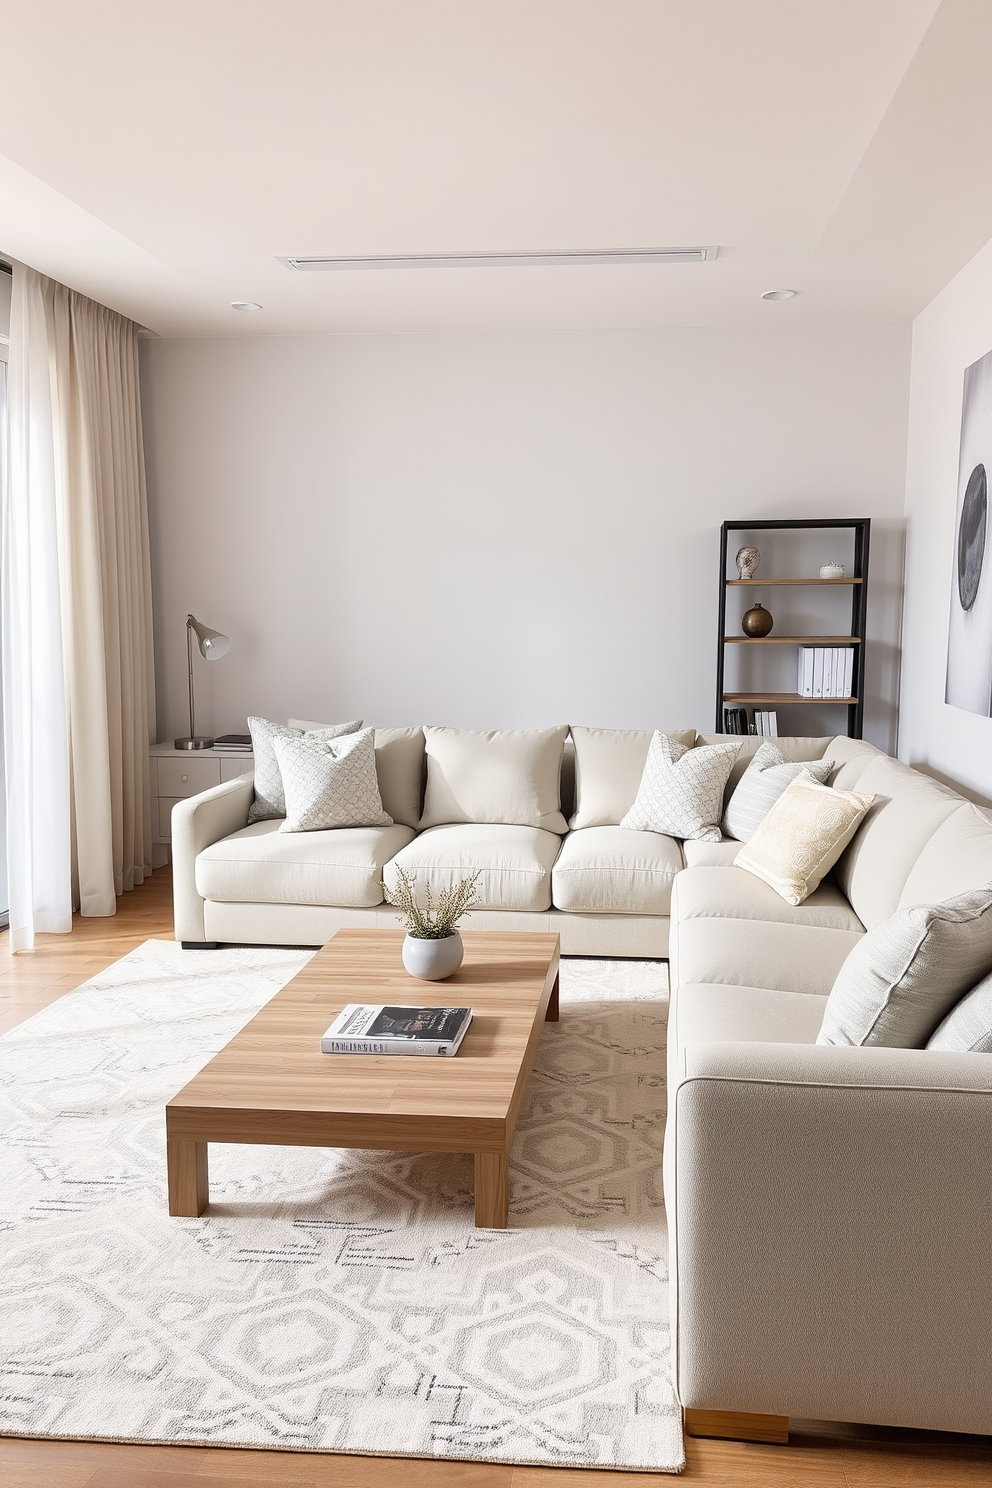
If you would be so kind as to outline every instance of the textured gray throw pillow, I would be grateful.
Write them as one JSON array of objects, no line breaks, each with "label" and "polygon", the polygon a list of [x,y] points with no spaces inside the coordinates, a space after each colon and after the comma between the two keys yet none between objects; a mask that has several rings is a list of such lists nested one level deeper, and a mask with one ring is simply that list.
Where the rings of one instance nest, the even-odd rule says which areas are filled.
[{"label": "textured gray throw pillow", "polygon": [[741,745],[733,744],[688,748],[671,735],[657,730],[652,738],[636,799],[619,824],[623,828],[661,833],[683,840],[721,841],[720,820],[726,783]]},{"label": "textured gray throw pillow", "polygon": [[[264,718],[250,717],[248,723],[251,734],[254,759],[254,800],[249,810],[248,823],[284,817],[286,813],[282,777],[274,749],[275,738],[303,738],[302,730],[282,726]],[[359,720],[343,724],[328,726],[312,731],[312,737],[330,739],[352,734],[361,729],[363,723]]]},{"label": "textured gray throw pillow", "polygon": [[984,886],[938,904],[901,909],[867,932],[842,965],[828,999],[817,1044],[923,1048],[949,1010],[976,981],[992,969],[992,886]]},{"label": "textured gray throw pillow", "polygon": [[957,1052],[992,1053],[992,974],[989,974],[957,1003],[939,1026],[927,1045],[928,1049]]},{"label": "textured gray throw pillow", "polygon": [[765,741],[759,747],[733,792],[724,812],[722,830],[725,837],[747,842],[790,783],[804,771],[809,772],[818,783],[825,784],[835,762],[828,759],[800,762],[787,761],[781,750],[771,742]]},{"label": "textured gray throw pillow", "polygon": [[334,739],[320,738],[317,731],[296,737],[276,737],[273,741],[285,791],[286,819],[279,828],[280,832],[301,832],[352,827],[392,825],[392,818],[384,811],[378,787],[374,748],[375,730],[371,728]]}]

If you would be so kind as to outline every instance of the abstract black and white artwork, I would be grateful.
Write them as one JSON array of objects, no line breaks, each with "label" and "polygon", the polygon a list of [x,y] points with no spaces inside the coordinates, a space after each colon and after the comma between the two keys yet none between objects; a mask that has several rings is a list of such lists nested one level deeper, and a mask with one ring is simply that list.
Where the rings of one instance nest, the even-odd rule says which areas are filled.
[{"label": "abstract black and white artwork", "polygon": [[992,474],[992,351],[966,369],[964,379],[945,696],[947,704],[985,716],[992,716],[992,565],[988,529],[989,483]]}]

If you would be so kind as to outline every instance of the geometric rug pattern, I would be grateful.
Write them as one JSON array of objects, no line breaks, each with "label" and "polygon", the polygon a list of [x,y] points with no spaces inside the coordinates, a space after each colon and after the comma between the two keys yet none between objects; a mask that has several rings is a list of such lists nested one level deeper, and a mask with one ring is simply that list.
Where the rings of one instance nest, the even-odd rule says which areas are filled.
[{"label": "geometric rug pattern", "polygon": [[561,1022],[544,1025],[510,1161],[510,1222],[507,1231],[474,1229],[472,1156],[210,1144],[211,1204],[200,1219],[172,1219],[166,1209],[164,1105],[310,957],[284,948],[184,951],[174,942],[150,941],[0,1039],[3,1147],[0,1192],[0,1434],[272,1448],[676,1472],[684,1465],[681,1424],[670,1376],[666,1240],[661,1182],[668,967],[660,963],[572,960],[561,963]]}]

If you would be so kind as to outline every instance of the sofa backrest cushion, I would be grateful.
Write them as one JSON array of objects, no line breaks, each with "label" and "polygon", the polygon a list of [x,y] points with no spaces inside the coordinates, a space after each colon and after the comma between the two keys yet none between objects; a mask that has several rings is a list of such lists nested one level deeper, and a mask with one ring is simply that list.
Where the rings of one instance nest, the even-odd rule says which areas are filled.
[{"label": "sofa backrest cushion", "polygon": [[[424,791],[425,767],[425,744],[423,727],[375,729],[375,760],[380,795],[384,809],[395,822],[415,829],[419,828]],[[306,720],[288,719],[288,727],[308,731],[321,728],[325,725]]]},{"label": "sofa backrest cushion", "polygon": [[949,788],[887,756],[881,755],[871,760],[858,777],[857,791],[874,794],[875,801],[853,840],[837,864],[834,875],[862,922],[869,929],[891,915],[899,906],[913,866],[939,827],[962,806],[962,798]]},{"label": "sofa backrest cushion", "polygon": [[886,757],[883,751],[863,740],[842,736],[837,736],[828,742],[825,753],[835,761],[836,768],[828,782],[834,788],[848,790],[860,790],[860,776],[872,760]]},{"label": "sofa backrest cushion", "polygon": [[955,811],[941,823],[925,845],[913,864],[899,900],[899,908],[941,901],[992,882],[992,813],[962,799]]},{"label": "sofa backrest cushion", "polygon": [[481,732],[429,726],[424,729],[427,754],[427,782],[421,828],[453,824],[500,824],[526,826],[564,835],[568,828],[560,807],[560,781],[563,750],[568,731],[567,726],[544,729]]},{"label": "sofa backrest cushion", "polygon": [[[641,782],[654,730],[616,730],[573,726],[571,732],[575,754],[575,810],[568,825],[574,830],[599,826],[618,825],[634,804]],[[696,743],[695,729],[667,730],[681,744],[688,748]]]},{"label": "sofa backrest cushion", "polygon": [[[696,737],[696,747],[734,742],[741,746],[730,775],[725,791],[725,807],[764,739],[759,736],[743,736],[720,733],[699,733]],[[822,759],[827,752],[827,745],[833,742],[830,737],[780,736],[773,740],[787,762],[815,760]],[[830,751],[833,759],[839,758]]]}]

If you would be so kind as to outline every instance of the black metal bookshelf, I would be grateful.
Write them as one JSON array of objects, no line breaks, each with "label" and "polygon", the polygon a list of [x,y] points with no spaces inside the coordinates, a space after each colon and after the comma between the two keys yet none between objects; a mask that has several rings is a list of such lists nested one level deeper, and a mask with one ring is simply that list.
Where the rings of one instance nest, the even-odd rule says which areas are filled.
[{"label": "black metal bookshelf", "polygon": [[[766,704],[781,708],[814,704],[823,707],[847,707],[847,736],[862,738],[865,690],[864,685],[870,521],[866,519],[833,519],[753,520],[722,523],[720,545],[719,626],[717,670],[716,730],[724,731],[724,707],[729,704],[752,706]],[[851,695],[846,698],[806,698],[798,692],[725,691],[725,664],[728,645],[758,646],[781,645],[851,646],[854,651]],[[851,617],[849,633],[838,635],[770,635],[762,638],[727,634],[727,592],[740,588],[756,591],[786,587],[851,587]],[[843,529],[853,532],[853,572],[841,579],[797,576],[756,577],[749,579],[728,577],[728,554],[732,564],[737,554],[728,552],[732,534],[755,534],[772,531],[816,530]]]}]

